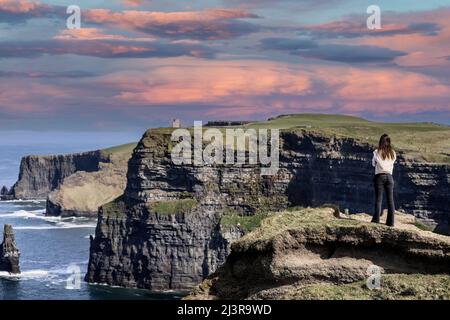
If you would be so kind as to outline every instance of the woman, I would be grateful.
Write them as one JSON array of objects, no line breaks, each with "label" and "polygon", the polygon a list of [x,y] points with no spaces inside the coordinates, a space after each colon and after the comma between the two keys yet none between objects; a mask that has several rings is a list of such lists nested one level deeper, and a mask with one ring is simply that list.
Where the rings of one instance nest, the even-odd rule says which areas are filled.
[{"label": "woman", "polygon": [[375,168],[374,186],[375,192],[375,209],[372,222],[376,223],[380,223],[380,217],[382,214],[382,209],[383,189],[386,194],[388,209],[388,214],[386,222],[387,225],[393,227],[394,225],[394,215],[395,209],[393,196],[394,182],[392,175],[393,171],[393,167],[396,160],[396,154],[391,145],[391,139],[387,134],[383,134],[380,139],[378,149],[373,152],[372,164]]}]

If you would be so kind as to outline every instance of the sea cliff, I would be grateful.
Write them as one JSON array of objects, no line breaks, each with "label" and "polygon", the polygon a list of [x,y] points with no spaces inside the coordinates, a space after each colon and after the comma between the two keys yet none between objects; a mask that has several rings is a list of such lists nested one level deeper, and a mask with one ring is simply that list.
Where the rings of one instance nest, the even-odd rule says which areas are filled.
[{"label": "sea cliff", "polygon": [[32,199],[46,199],[48,194],[59,186],[63,182],[65,178],[79,171],[94,172],[99,170],[99,165],[102,160],[101,150],[89,152],[65,155],[37,156],[32,155],[22,158],[20,166],[19,177],[12,189],[12,193],[15,199],[29,200]]},{"label": "sea cliff", "polygon": [[107,149],[74,154],[45,156],[27,156],[22,159],[20,167],[19,178],[9,193],[8,198],[27,200],[32,199],[47,199],[46,215],[55,216],[79,216],[96,217],[99,206],[113,200],[123,194],[126,184],[127,163],[136,144],[132,143]]},{"label": "sea cliff", "polygon": [[[241,167],[221,165],[198,166],[190,165],[174,165],[170,159],[171,141],[171,129],[148,130],[134,151],[128,167],[127,186],[123,196],[100,208],[95,236],[91,241],[90,258],[86,280],[90,282],[158,290],[191,288],[209,274],[213,273],[223,263],[230,252],[231,243],[258,225],[268,212],[278,211],[293,206],[315,207],[327,203],[332,203],[352,213],[371,212],[373,199],[372,183],[373,171],[370,162],[374,144],[359,139],[335,134],[330,134],[307,128],[282,129],[281,136],[280,169],[275,176],[261,176],[261,168],[256,165],[245,165]],[[433,164],[410,157],[410,153],[399,150],[399,161],[395,171],[397,209],[416,216],[430,227],[442,233],[448,233],[450,184],[448,164]]]}]

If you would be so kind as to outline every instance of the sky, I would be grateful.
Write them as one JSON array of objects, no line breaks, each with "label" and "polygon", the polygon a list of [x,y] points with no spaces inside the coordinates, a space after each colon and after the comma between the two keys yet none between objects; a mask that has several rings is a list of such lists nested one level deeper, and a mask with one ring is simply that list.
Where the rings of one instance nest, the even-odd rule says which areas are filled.
[{"label": "sky", "polygon": [[[0,131],[105,132],[119,131],[140,132],[149,127],[168,126],[173,118],[180,118],[185,125],[192,125],[194,120],[262,120],[276,115],[306,112],[346,114],[382,121],[429,121],[450,124],[450,0],[413,1],[409,0],[200,0],[190,1],[156,0],[60,1],[0,0]],[[381,30],[369,30],[366,25],[368,6],[374,4],[381,8]],[[81,9],[81,29],[67,29],[68,5],[78,5]]]}]

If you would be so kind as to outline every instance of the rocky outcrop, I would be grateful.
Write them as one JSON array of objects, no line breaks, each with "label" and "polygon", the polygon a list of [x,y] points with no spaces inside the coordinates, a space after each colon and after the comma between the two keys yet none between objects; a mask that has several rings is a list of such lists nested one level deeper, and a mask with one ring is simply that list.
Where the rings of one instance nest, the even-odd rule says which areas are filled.
[{"label": "rocky outcrop", "polygon": [[[450,238],[423,231],[415,227],[414,217],[397,213],[397,227],[393,228],[369,223],[370,216],[360,215],[338,219],[333,216],[334,209],[322,208],[279,213],[264,220],[262,227],[249,234],[232,244],[232,251],[224,265],[195,289],[188,299],[399,299],[403,298],[442,299],[450,299]],[[375,280],[367,286],[368,278],[375,273],[380,275],[379,290],[370,290],[370,284],[377,286]]]},{"label": "rocky outcrop", "polygon": [[11,225],[5,225],[3,235],[3,241],[0,245],[0,271],[5,271],[14,274],[19,274],[20,272],[19,262],[20,254],[15,241],[15,238],[12,227]]},{"label": "rocky outcrop", "polygon": [[[253,165],[245,165],[241,167],[216,165],[212,166],[174,165],[170,158],[170,130],[148,130],[138,145],[129,163],[127,187],[122,197],[100,209],[95,237],[91,240],[90,258],[86,280],[92,282],[156,290],[169,289],[186,289],[217,269],[225,260],[230,251],[230,243],[255,226],[267,212],[280,210],[289,206],[318,206],[325,203],[333,203],[352,212],[372,212],[372,181],[373,169],[370,163],[373,147],[350,138],[342,138],[299,129],[285,130],[281,135],[280,169],[275,176],[260,176],[261,167]],[[449,166],[412,162],[400,154],[395,173],[397,207],[418,216],[445,232],[449,220],[448,203],[450,189]]]},{"label": "rocky outcrop", "polygon": [[12,200],[14,198],[11,191],[5,186],[3,186],[0,190],[0,201],[8,200]]},{"label": "rocky outcrop", "polygon": [[27,156],[22,159],[20,169],[19,178],[7,197],[2,195],[2,200],[11,199],[47,199],[46,214],[52,216],[82,216],[93,217],[97,216],[98,207],[113,200],[123,194],[126,184],[127,163],[136,144],[131,143],[106,149],[82,153],[50,156]]},{"label": "rocky outcrop", "polygon": [[99,207],[104,204],[110,202],[123,194],[126,184],[127,163],[131,155],[131,150],[112,154],[107,157],[103,157],[102,161],[98,165],[98,171],[93,172],[79,171],[65,178],[64,180],[56,189],[49,193],[46,206],[46,215],[53,216],[96,217]]},{"label": "rocky outcrop", "polygon": [[48,194],[59,186],[63,182],[65,178],[79,171],[91,172],[95,172],[99,170],[99,163],[103,160],[102,151],[93,151],[91,152],[65,155],[45,156],[27,156],[22,158],[20,166],[19,176],[18,180],[12,189],[12,193],[15,199],[46,199]]}]

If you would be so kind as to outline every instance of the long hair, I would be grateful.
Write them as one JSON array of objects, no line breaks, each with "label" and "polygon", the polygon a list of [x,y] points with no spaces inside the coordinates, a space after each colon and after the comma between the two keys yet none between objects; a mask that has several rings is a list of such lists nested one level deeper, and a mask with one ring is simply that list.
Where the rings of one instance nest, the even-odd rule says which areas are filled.
[{"label": "long hair", "polygon": [[378,152],[380,153],[383,160],[385,160],[387,158],[393,159],[395,158],[395,154],[393,149],[391,145],[391,140],[388,134],[383,134],[380,139],[379,142]]}]

